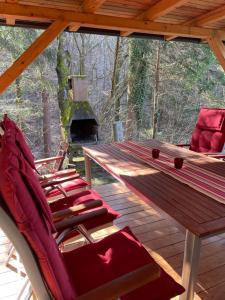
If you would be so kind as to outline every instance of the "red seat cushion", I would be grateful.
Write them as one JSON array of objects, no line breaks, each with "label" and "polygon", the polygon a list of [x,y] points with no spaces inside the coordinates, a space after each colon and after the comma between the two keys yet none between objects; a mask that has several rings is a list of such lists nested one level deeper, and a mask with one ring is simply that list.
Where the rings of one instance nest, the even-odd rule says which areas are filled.
[{"label": "red seat cushion", "polygon": [[[101,199],[103,203],[101,207],[104,207],[108,210],[107,214],[93,218],[85,222],[84,223],[86,229],[91,229],[111,222],[122,215],[115,211],[104,201],[103,201],[100,195],[94,190],[87,190],[59,200],[55,202],[53,202],[49,204],[52,212],[54,212],[71,207],[72,206],[84,203],[86,203],[93,200],[97,200]],[[92,210],[87,210],[90,211]]]},{"label": "red seat cushion", "polygon": [[[78,178],[61,184],[59,185],[67,192],[77,189],[83,188],[89,185],[88,184],[84,179]],[[47,193],[47,197],[52,197],[57,196],[63,194],[57,189],[55,189]]]},{"label": "red seat cushion", "polygon": [[[72,251],[63,253],[64,260],[69,274],[76,291],[79,296],[101,285],[147,264],[155,262],[142,245],[134,236],[127,226],[126,228],[107,237],[96,243],[87,245]],[[169,299],[184,292],[183,287],[176,283],[166,272],[161,269],[161,273],[160,278],[138,289],[120,298],[126,300],[164,300]]]},{"label": "red seat cushion", "polygon": [[190,145],[190,150],[197,152],[221,152],[223,148],[225,141],[225,109],[203,108],[201,108],[195,129],[194,129]]}]

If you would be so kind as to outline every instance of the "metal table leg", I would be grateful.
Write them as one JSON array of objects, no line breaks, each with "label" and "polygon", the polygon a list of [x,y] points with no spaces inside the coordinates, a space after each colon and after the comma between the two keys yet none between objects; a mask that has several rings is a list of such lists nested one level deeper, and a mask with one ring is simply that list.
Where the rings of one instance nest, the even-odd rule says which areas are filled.
[{"label": "metal table leg", "polygon": [[89,184],[91,187],[91,160],[88,155],[84,153],[85,163],[85,176],[86,180]]},{"label": "metal table leg", "polygon": [[186,234],[185,247],[183,263],[182,274],[182,284],[186,290],[184,294],[182,294],[179,298],[179,300],[193,300],[194,294],[194,289],[197,276],[199,262],[200,252],[201,241],[199,237],[190,232],[191,231],[186,230]]}]

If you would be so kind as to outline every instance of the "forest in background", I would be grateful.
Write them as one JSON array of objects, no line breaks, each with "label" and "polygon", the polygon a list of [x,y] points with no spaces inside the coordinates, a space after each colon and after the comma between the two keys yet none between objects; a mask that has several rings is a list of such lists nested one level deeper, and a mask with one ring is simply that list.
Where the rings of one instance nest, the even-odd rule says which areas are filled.
[{"label": "forest in background", "polygon": [[[88,89],[89,100],[98,118],[100,127],[100,141],[105,142],[112,142],[112,123],[119,120],[124,122],[126,138],[144,139],[149,138],[155,138],[173,143],[188,142],[201,106],[225,107],[225,74],[206,43],[198,44],[183,42],[169,42],[147,39],[124,38],[74,33],[63,33],[35,61],[14,83],[5,93],[0,96],[0,118],[5,112],[16,121],[24,131],[36,158],[47,156],[55,152],[71,116],[73,107],[67,78],[71,75],[87,75],[89,87]],[[5,27],[0,28],[0,69],[1,73],[24,51],[41,32],[37,30]]]}]

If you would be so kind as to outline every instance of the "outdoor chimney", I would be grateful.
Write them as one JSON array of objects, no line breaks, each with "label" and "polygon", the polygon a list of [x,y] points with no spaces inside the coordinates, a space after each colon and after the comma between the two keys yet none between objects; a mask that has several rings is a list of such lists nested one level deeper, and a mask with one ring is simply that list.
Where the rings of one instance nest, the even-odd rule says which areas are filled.
[{"label": "outdoor chimney", "polygon": [[70,77],[70,82],[72,89],[73,93],[74,109],[72,117],[70,121],[69,127],[69,131],[71,142],[79,145],[97,143],[98,139],[98,121],[88,100],[88,82],[86,76],[76,75]]}]

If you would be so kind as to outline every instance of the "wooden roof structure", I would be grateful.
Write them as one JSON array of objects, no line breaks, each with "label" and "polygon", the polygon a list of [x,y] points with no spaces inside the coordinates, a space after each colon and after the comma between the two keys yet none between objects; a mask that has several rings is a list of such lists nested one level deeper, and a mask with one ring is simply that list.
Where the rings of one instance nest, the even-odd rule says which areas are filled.
[{"label": "wooden roof structure", "polygon": [[120,35],[124,37],[131,36],[138,36],[161,37],[168,41],[181,38],[207,42],[211,48],[225,71],[225,47],[223,42],[225,41],[225,0],[0,0],[0,25],[17,26],[40,28],[47,28],[37,39],[0,77],[0,93],[4,92],[7,88],[33,61],[59,34],[65,30],[95,33],[114,34]]}]

